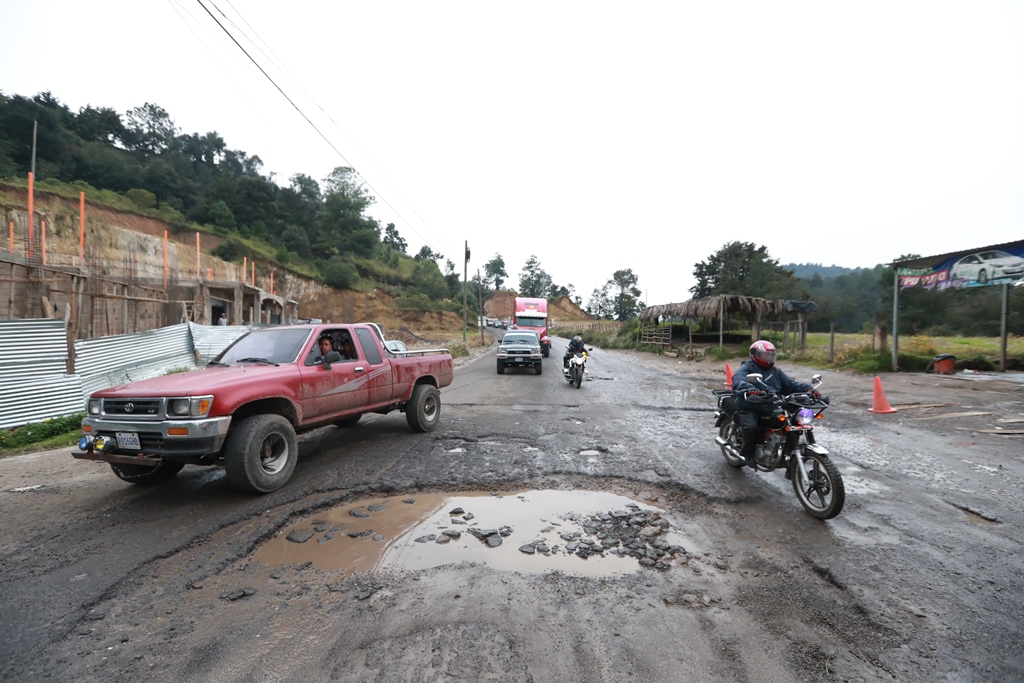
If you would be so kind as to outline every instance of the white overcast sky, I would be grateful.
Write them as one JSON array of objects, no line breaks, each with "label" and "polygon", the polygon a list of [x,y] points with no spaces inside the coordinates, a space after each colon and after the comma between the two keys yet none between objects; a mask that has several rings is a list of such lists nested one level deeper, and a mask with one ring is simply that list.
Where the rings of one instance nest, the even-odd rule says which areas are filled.
[{"label": "white overcast sky", "polygon": [[[183,133],[217,131],[230,147],[259,157],[282,185],[296,172],[321,180],[336,166],[352,165],[379,199],[370,212],[383,223],[394,222],[414,253],[425,243],[459,265],[465,240],[472,251],[470,274],[501,253],[513,288],[531,253],[559,285],[572,285],[584,301],[617,270],[632,269],[649,304],[686,301],[694,266],[730,241],[754,241],[779,261],[867,268],[910,253],[930,255],[1024,238],[1024,8],[1021,2],[856,2],[684,1],[618,2],[350,1],[184,0],[4,1],[0,50],[0,92],[28,96],[47,90],[75,112],[85,104],[125,111],[151,101],[167,110]],[[331,143],[326,143],[218,27],[202,5],[214,13]]]}]

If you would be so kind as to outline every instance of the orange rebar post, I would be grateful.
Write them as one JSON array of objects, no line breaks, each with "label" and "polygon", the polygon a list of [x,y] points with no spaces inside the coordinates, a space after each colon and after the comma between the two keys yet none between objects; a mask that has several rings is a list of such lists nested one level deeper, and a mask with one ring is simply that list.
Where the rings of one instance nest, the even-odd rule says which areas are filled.
[{"label": "orange rebar post", "polygon": [[255,261],[252,261],[250,265],[251,265],[251,283],[254,288],[255,286]]},{"label": "orange rebar post", "polygon": [[248,264],[247,257],[243,256],[242,284],[246,284],[248,271]]},{"label": "orange rebar post", "polygon": [[28,197],[27,201],[28,223],[28,247],[27,256],[31,258],[34,254],[34,189],[34,174],[29,171],[28,178]]},{"label": "orange rebar post", "polygon": [[270,275],[270,291],[273,296],[274,293],[274,272],[272,271]]},{"label": "orange rebar post", "polygon": [[212,269],[208,267],[207,270],[207,281],[212,280]]},{"label": "orange rebar post", "polygon": [[79,260],[84,266],[84,245],[85,223],[85,193],[80,191],[80,201],[79,232]]},{"label": "orange rebar post", "polygon": [[46,225],[45,220],[41,220],[41,245],[42,265],[45,266],[46,264]]}]

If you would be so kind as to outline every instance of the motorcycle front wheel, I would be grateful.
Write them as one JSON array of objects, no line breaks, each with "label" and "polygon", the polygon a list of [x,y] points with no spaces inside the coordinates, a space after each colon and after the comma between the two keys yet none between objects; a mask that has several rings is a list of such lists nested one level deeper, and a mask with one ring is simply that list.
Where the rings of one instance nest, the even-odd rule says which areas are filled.
[{"label": "motorcycle front wheel", "polygon": [[575,388],[580,388],[582,380],[582,369],[578,366],[574,366],[572,370],[572,383]]},{"label": "motorcycle front wheel", "polygon": [[792,481],[796,495],[807,512],[818,519],[827,520],[835,517],[841,512],[845,501],[845,489],[841,475],[836,467],[827,457],[804,450],[803,455],[803,477],[798,468],[793,472]]}]

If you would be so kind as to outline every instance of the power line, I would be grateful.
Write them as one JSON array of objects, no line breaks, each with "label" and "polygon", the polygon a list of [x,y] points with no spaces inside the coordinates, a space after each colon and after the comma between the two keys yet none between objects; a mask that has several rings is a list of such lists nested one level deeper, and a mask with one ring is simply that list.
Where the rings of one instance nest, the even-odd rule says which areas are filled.
[{"label": "power line", "polygon": [[[402,215],[383,195],[356,170],[354,166],[326,136],[263,68],[235,38],[231,33],[204,4],[202,0],[196,0],[200,5],[230,39],[256,67],[300,115],[317,133],[328,145],[360,178],[383,202],[389,208],[405,222],[407,226],[432,248],[428,240],[418,233]],[[219,12],[224,15],[223,11],[214,4],[211,0],[210,4]],[[258,45],[250,39],[251,42],[259,49]],[[225,14],[225,19],[229,20]],[[244,31],[240,31],[244,36]],[[333,124],[337,127],[337,123]]]}]

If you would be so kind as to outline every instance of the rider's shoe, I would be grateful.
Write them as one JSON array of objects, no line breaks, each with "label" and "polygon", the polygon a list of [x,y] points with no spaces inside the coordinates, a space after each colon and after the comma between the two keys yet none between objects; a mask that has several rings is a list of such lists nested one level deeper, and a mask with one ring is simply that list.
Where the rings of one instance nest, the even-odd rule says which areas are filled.
[{"label": "rider's shoe", "polygon": [[749,456],[745,458],[745,466],[757,472],[757,468],[756,461],[754,456]]}]

